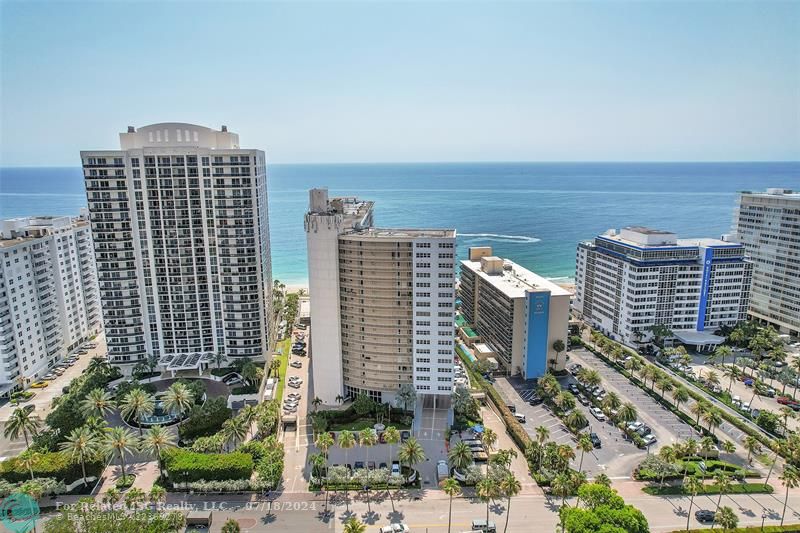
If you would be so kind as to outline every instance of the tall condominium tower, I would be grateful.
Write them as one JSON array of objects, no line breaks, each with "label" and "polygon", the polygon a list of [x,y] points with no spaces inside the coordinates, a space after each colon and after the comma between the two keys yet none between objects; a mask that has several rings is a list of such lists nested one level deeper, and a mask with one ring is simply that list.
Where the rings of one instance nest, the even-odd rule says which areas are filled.
[{"label": "tall condominium tower", "polygon": [[311,312],[311,341],[314,394],[328,404],[335,404],[338,396],[351,397],[363,393],[380,402],[392,401],[402,384],[412,385],[420,395],[450,395],[452,388],[454,349],[454,291],[455,231],[446,229],[381,229],[373,227],[373,203],[355,198],[329,198],[327,189],[312,189],[309,210],[305,217],[307,237]]},{"label": "tall condominium tower", "polygon": [[38,217],[13,219],[0,221],[0,396],[6,395],[15,388],[21,387],[42,376],[62,358],[102,329],[97,279],[87,212],[80,217]]},{"label": "tall condominium tower", "polygon": [[219,131],[191,124],[160,123],[120,133],[120,150],[81,151],[90,213],[110,361],[128,372],[133,364],[154,356],[166,370],[201,369],[218,353],[230,360],[239,357],[262,359],[271,351],[271,269],[265,157],[264,151],[240,148],[238,135],[223,128]]},{"label": "tall condominium tower", "polygon": [[641,227],[627,227],[618,232],[612,230],[578,246],[576,269],[576,295],[573,308],[577,314],[609,335],[631,345],[652,337],[650,328],[656,325],[667,326],[681,342],[707,350],[722,342],[723,338],[712,334],[721,326],[731,326],[746,318],[753,268],[741,244],[706,238],[694,239],[677,239],[674,233]]},{"label": "tall condominium tower", "polygon": [[749,312],[752,317],[764,323],[773,325],[782,332],[800,336],[800,192],[773,188],[761,193],[749,192],[741,193],[738,207],[735,212],[734,225],[735,238],[744,245],[754,264],[753,285]]},{"label": "tall condominium tower", "polygon": [[460,332],[465,341],[473,345],[477,354],[491,354],[508,374],[520,374],[525,380],[539,377],[549,370],[564,370],[567,355],[563,350],[559,353],[552,347],[558,339],[567,344],[570,303],[570,293],[556,284],[509,260],[493,256],[491,247],[474,247],[469,249],[468,259],[461,261],[461,273],[459,291],[463,321]]}]

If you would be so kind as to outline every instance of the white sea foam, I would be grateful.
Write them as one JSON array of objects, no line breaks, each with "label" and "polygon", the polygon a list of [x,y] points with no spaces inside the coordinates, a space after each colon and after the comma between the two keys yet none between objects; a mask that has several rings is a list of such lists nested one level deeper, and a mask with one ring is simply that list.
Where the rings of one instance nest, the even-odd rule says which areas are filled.
[{"label": "white sea foam", "polygon": [[534,237],[517,235],[510,235],[486,233],[459,233],[458,236],[469,238],[469,240],[479,240],[518,243],[533,243],[540,242],[540,239]]}]

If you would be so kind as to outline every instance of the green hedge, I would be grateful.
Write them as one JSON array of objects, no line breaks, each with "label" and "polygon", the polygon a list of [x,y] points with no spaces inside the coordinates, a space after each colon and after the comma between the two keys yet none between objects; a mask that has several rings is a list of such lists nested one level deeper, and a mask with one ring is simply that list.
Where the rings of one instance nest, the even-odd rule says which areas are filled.
[{"label": "green hedge", "polygon": [[243,479],[249,479],[254,469],[253,457],[249,454],[237,452],[222,454],[205,454],[192,452],[176,448],[163,453],[165,467],[172,482],[177,483],[198,481],[202,480],[209,481]]},{"label": "green hedge", "polygon": [[[35,478],[53,478],[69,484],[82,477],[82,470],[80,462],[73,462],[69,454],[61,452],[42,453],[33,468]],[[30,471],[15,458],[11,458],[0,463],[0,478],[10,482],[18,482],[30,480]],[[86,462],[86,475],[98,477],[106,465],[100,460]]]},{"label": "green hedge", "polygon": [[[746,483],[742,484],[733,484],[725,494],[771,494],[775,489],[770,485],[759,483]],[[685,491],[682,485],[676,486],[668,486],[660,487],[656,486],[644,487],[643,492],[652,495],[690,495],[689,491]],[[719,495],[718,487],[708,484],[703,486],[705,488],[697,493],[699,495]]]},{"label": "green hedge", "polygon": [[213,398],[206,401],[204,405],[195,406],[192,410],[189,416],[179,427],[180,438],[185,441],[192,441],[199,437],[210,436],[218,432],[226,420],[232,417],[232,411],[227,407],[225,398]]}]

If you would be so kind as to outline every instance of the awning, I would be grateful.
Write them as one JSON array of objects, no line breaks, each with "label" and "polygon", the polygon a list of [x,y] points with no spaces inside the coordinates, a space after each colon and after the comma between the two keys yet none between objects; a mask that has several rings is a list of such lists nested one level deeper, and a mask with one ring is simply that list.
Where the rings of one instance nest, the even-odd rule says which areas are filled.
[{"label": "awning", "polygon": [[705,331],[687,330],[673,330],[672,332],[675,337],[682,343],[695,346],[716,345],[722,344],[725,340],[725,338]]},{"label": "awning", "polygon": [[211,362],[213,357],[212,352],[193,352],[191,353],[179,353],[166,355],[159,360],[159,364],[165,366],[167,371],[190,370],[199,369],[202,362]]}]

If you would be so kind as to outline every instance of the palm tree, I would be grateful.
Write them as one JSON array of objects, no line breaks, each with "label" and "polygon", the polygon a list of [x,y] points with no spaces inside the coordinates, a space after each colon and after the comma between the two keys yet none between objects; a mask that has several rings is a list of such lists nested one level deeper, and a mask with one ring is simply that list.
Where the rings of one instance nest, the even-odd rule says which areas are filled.
[{"label": "palm tree", "polygon": [[732,454],[736,452],[736,447],[734,443],[730,441],[724,440],[719,443],[720,449],[726,453]]},{"label": "palm tree", "polygon": [[498,487],[496,481],[487,477],[479,480],[475,487],[476,494],[481,501],[486,503],[486,521],[488,524],[489,518],[489,504],[498,494]]},{"label": "palm tree", "polygon": [[155,457],[158,463],[161,478],[163,479],[164,475],[161,454],[165,450],[175,447],[175,439],[171,432],[158,424],[148,429],[142,441],[142,445],[143,449]]},{"label": "palm tree", "polygon": [[760,442],[753,435],[749,435],[745,437],[743,444],[748,453],[747,460],[748,464],[752,464],[752,455],[760,453],[762,449]]},{"label": "palm tree", "polygon": [[587,424],[587,420],[583,412],[577,409],[574,409],[567,414],[564,418],[564,421],[568,427],[575,431],[576,431],[583,427]]},{"label": "palm tree", "polygon": [[145,501],[147,497],[143,490],[136,487],[133,487],[126,493],[124,498],[126,507],[131,508],[136,507]]},{"label": "palm tree", "polygon": [[535,428],[536,437],[539,443],[544,444],[549,438],[550,434],[549,429],[541,425]]},{"label": "palm tree", "polygon": [[490,428],[484,428],[484,432],[481,436],[481,440],[484,445],[489,451],[493,448],[497,441],[497,434]]},{"label": "palm tree", "polygon": [[729,378],[729,385],[726,391],[730,394],[731,389],[733,381],[741,374],[738,368],[732,365],[723,368],[723,372],[724,376]]},{"label": "palm tree", "polygon": [[366,529],[366,525],[361,522],[357,517],[351,516],[344,524],[343,533],[365,533]]},{"label": "palm tree", "polygon": [[84,426],[73,430],[59,446],[62,451],[68,452],[73,460],[81,463],[83,482],[84,486],[88,483],[86,473],[86,461],[97,456],[100,451],[101,445],[96,434],[88,428]]},{"label": "palm tree", "polygon": [[221,352],[217,351],[212,354],[211,359],[216,365],[216,366],[218,370],[221,368],[221,364],[226,360],[226,355]]},{"label": "palm tree", "polygon": [[122,472],[122,480],[126,479],[125,458],[125,454],[129,455],[137,450],[137,440],[134,434],[125,428],[117,426],[110,429],[106,438],[106,447],[111,453],[119,458]]},{"label": "palm tree", "polygon": [[724,506],[717,511],[714,516],[715,523],[719,523],[723,529],[723,531],[727,531],[736,529],[738,524],[738,518],[734,510],[730,507]]},{"label": "palm tree", "polygon": [[112,372],[112,367],[106,358],[102,357],[93,357],[90,361],[87,367],[86,372],[88,374],[96,374],[107,375]]},{"label": "palm tree", "polygon": [[708,426],[709,432],[713,434],[715,428],[719,426],[722,422],[722,418],[718,410],[715,408],[706,411],[703,415],[703,420]]},{"label": "palm tree", "polygon": [[687,516],[687,524],[686,528],[688,532],[690,527],[690,523],[691,513],[694,498],[697,494],[703,487],[702,481],[693,476],[686,476],[683,480],[683,489],[691,495],[690,500],[690,505]]},{"label": "palm tree", "polygon": [[714,486],[718,489],[719,493],[719,497],[716,506],[716,511],[719,511],[720,506],[723,495],[727,493],[730,489],[732,485],[731,479],[725,472],[721,471],[717,471],[714,475]]},{"label": "palm tree", "polygon": [[788,435],[788,419],[795,419],[795,413],[793,409],[787,406],[782,406],[779,410],[783,418],[784,422],[784,435]]},{"label": "palm tree", "polygon": [[[378,439],[375,430],[371,428],[367,428],[359,432],[358,442],[360,446],[366,449],[367,466],[369,463],[369,452],[371,447],[378,443]],[[370,505],[370,489],[369,484],[365,484],[367,496],[368,509]]]},{"label": "palm tree", "polygon": [[164,503],[166,500],[167,492],[162,486],[158,485],[153,485],[150,490],[148,494],[148,498],[149,502],[153,504],[155,511],[159,503]]},{"label": "palm tree", "polygon": [[562,465],[565,474],[569,468],[570,462],[575,459],[575,453],[571,446],[564,444],[566,445],[558,445],[557,450],[557,455]]},{"label": "palm tree", "polygon": [[571,478],[566,473],[561,473],[554,477],[551,483],[551,490],[554,495],[563,497],[562,498],[561,506],[563,507],[565,504],[566,497],[572,493],[573,485]]},{"label": "palm tree", "polygon": [[110,393],[100,388],[95,388],[89,392],[81,404],[83,412],[88,416],[93,416],[101,419],[114,410],[114,403]]},{"label": "palm tree", "polygon": [[325,479],[325,512],[327,515],[328,507],[327,473],[327,467],[328,451],[335,443],[333,437],[327,432],[321,432],[316,436],[315,445],[320,451],[325,460],[325,470],[326,474]]},{"label": "palm tree", "polygon": [[661,395],[662,399],[665,399],[665,393],[673,390],[674,386],[672,381],[669,377],[663,376],[665,377],[660,378],[657,385],[658,388],[661,389]]},{"label": "palm tree", "polygon": [[451,533],[452,515],[452,503],[453,497],[461,493],[461,489],[457,480],[452,477],[448,477],[440,483],[440,486],[445,493],[449,496],[448,528],[448,533]]},{"label": "palm tree", "polygon": [[637,372],[641,369],[642,365],[641,360],[637,357],[631,357],[625,364],[625,368],[632,374]]},{"label": "palm tree", "polygon": [[506,520],[504,528],[504,533],[507,533],[510,510],[510,506],[511,498],[519,494],[522,488],[520,481],[515,477],[513,473],[509,471],[505,475],[500,482],[500,492],[507,498],[506,515]]},{"label": "palm tree", "polygon": [[578,470],[581,471],[582,469],[582,465],[585,453],[593,451],[593,444],[588,434],[582,433],[578,441],[575,449],[581,452],[580,461]]},{"label": "palm tree", "polygon": [[[666,445],[661,448],[658,453],[659,458],[667,464],[672,465],[676,461],[677,457],[676,450],[672,446]],[[661,476],[660,485],[663,486],[664,478],[666,473],[666,469],[664,469]]]},{"label": "palm tree", "polygon": [[393,446],[398,444],[400,442],[401,438],[400,432],[393,426],[388,426],[385,430],[383,434],[383,439],[385,443],[389,445],[389,459],[388,463],[391,464],[393,455]]},{"label": "palm tree", "polygon": [[696,415],[696,425],[699,426],[701,417],[705,413],[709,406],[705,402],[699,401],[694,403],[690,406],[690,410],[691,414]]},{"label": "palm tree", "polygon": [[25,451],[20,454],[17,458],[19,462],[23,466],[29,471],[32,482],[35,478],[33,469],[35,465],[36,466],[41,458],[41,454],[35,452],[30,449],[26,449]]},{"label": "palm tree", "polygon": [[720,362],[720,365],[724,367],[725,362],[725,358],[732,355],[732,350],[729,346],[719,345],[715,350],[713,354],[714,358],[719,358]]},{"label": "palm tree", "polygon": [[318,397],[313,397],[315,398],[311,401],[315,413],[317,412],[318,408],[324,402]]},{"label": "palm tree", "polygon": [[423,446],[414,437],[410,437],[401,446],[398,456],[401,462],[412,468],[417,464],[424,462],[426,459]]},{"label": "palm tree", "polygon": [[718,373],[715,371],[709,371],[706,375],[705,381],[708,387],[712,389],[720,385],[720,379]]},{"label": "palm tree", "polygon": [[556,361],[558,361],[559,356],[560,358],[560,353],[562,353],[566,348],[564,341],[560,339],[557,339],[557,340],[553,342],[552,347],[553,349],[556,353]]},{"label": "palm tree", "polygon": [[617,393],[613,392],[608,392],[601,402],[602,407],[608,414],[610,411],[619,409],[622,403],[620,397]]},{"label": "palm tree", "polygon": [[22,434],[26,444],[26,448],[29,447],[29,442],[28,435],[37,436],[41,422],[37,416],[31,414],[30,410],[23,408],[16,408],[5,425],[4,432],[4,436],[11,440],[16,440]]},{"label": "palm tree", "polygon": [[105,494],[102,499],[103,503],[108,503],[112,505],[112,506],[116,504],[121,499],[121,495],[119,491],[116,487],[110,487]]},{"label": "palm tree", "polygon": [[164,394],[164,398],[163,405],[166,410],[178,416],[179,420],[179,428],[182,423],[185,414],[190,410],[194,403],[194,396],[190,390],[182,383],[176,383],[171,385]]},{"label": "palm tree", "polygon": [[451,467],[455,468],[462,472],[473,463],[473,459],[472,452],[468,445],[463,442],[458,442],[452,447],[448,453],[448,461]]},{"label": "palm tree", "polygon": [[281,360],[277,358],[273,358],[270,362],[269,367],[270,375],[280,379],[280,374]]},{"label": "palm tree", "polygon": [[617,420],[623,422],[628,423],[632,422],[636,420],[638,416],[638,412],[634,404],[630,402],[625,402],[619,409],[617,416]]},{"label": "palm tree", "polygon": [[611,487],[611,480],[607,474],[602,472],[594,476],[593,483],[601,485],[607,487]]},{"label": "palm tree", "polygon": [[141,419],[145,416],[150,416],[154,411],[155,406],[153,397],[140,388],[137,388],[132,390],[125,396],[120,404],[120,409],[121,415],[125,418],[131,418],[135,419],[139,427],[139,435],[142,436],[143,432]]},{"label": "palm tree", "polygon": [[679,410],[680,404],[686,402],[690,397],[687,389],[684,385],[679,385],[673,390],[672,395],[675,406]]},{"label": "palm tree", "polygon": [[251,385],[255,385],[263,376],[264,372],[262,368],[252,362],[247,362],[243,367],[241,372],[241,376]]},{"label": "palm tree", "polygon": [[245,440],[248,430],[245,420],[239,417],[236,417],[225,421],[222,426],[222,433],[226,444],[232,442],[234,450],[237,444]]},{"label": "palm tree", "polygon": [[783,473],[780,477],[781,480],[786,489],[784,505],[780,525],[783,526],[788,500],[789,489],[797,487],[800,480],[800,474],[796,468],[790,465],[787,465]]},{"label": "palm tree", "polygon": [[[345,451],[345,464],[348,464],[348,450],[354,447],[356,443],[356,439],[352,432],[345,430],[340,432],[338,438],[338,446]],[[345,485],[345,497],[347,512],[349,512],[349,500],[348,495],[349,477]]]}]

